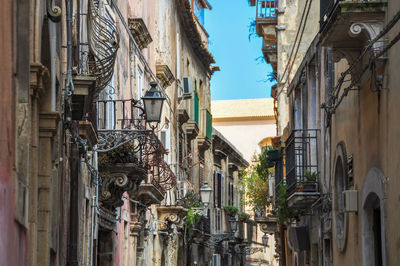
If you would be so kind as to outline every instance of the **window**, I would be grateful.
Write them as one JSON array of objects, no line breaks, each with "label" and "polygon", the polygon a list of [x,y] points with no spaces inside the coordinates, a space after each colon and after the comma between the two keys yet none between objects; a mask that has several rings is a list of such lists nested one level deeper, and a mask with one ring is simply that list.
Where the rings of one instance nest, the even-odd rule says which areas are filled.
[{"label": "window", "polygon": [[333,198],[333,210],[334,230],[336,238],[337,247],[342,253],[345,249],[347,233],[347,213],[344,212],[343,201],[343,191],[347,188],[345,183],[347,172],[347,168],[346,151],[344,142],[339,142],[336,149],[333,177],[334,177]]},{"label": "window", "polygon": [[215,172],[214,177],[214,204],[216,208],[221,208],[223,204],[222,196],[223,190],[223,175],[218,172]]}]

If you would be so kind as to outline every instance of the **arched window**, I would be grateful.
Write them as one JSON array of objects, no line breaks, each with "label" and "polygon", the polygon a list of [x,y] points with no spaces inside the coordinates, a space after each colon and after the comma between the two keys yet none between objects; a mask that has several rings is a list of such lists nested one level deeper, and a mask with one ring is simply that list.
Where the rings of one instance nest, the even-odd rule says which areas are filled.
[{"label": "arched window", "polygon": [[347,159],[346,150],[344,142],[339,142],[336,148],[335,159],[334,163],[333,176],[333,211],[334,235],[336,238],[337,249],[342,253],[345,249],[346,244],[347,232],[348,214],[344,212],[343,205],[343,192],[346,188],[347,172]]}]

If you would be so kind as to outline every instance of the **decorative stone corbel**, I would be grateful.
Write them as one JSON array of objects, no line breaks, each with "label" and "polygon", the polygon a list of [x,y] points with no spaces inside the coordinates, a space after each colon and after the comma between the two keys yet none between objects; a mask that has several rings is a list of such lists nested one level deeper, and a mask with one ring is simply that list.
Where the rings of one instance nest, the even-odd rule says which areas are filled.
[{"label": "decorative stone corbel", "polygon": [[265,234],[272,234],[278,231],[278,221],[276,217],[272,217],[268,216],[267,217],[263,217],[255,218],[255,220],[259,225],[260,223],[260,230]]},{"label": "decorative stone corbel", "polygon": [[45,78],[49,78],[49,72],[47,68],[43,65],[40,63],[31,63],[30,66],[30,94],[39,96],[44,94],[44,82]]},{"label": "decorative stone corbel", "polygon": [[[365,31],[368,35],[368,41],[375,39],[382,30],[383,26],[383,22],[379,21],[373,21],[369,22],[358,22],[351,24],[349,31],[349,35],[352,37],[359,37],[362,31]],[[383,48],[384,42],[382,39],[378,39],[373,45],[373,50],[375,54],[379,52]]]},{"label": "decorative stone corbel", "polygon": [[123,205],[122,196],[124,192],[128,192],[130,194],[137,194],[138,190],[140,184],[147,174],[146,170],[135,163],[116,163],[111,166],[107,167],[100,167],[100,176],[102,180],[101,187],[100,199],[102,203],[106,208],[113,209],[119,207]]},{"label": "decorative stone corbel", "polygon": [[170,223],[171,224],[175,224],[178,229],[182,227],[183,227],[184,218],[188,210],[182,206],[160,206],[158,207],[157,208],[158,216],[158,220],[161,221],[158,225],[158,230],[163,231],[167,231],[171,229]]},{"label": "decorative stone corbel", "polygon": [[156,75],[159,80],[160,80],[161,84],[161,86],[165,88],[171,85],[175,80],[175,78],[172,72],[168,66],[169,65],[158,63],[157,62],[156,69]]}]

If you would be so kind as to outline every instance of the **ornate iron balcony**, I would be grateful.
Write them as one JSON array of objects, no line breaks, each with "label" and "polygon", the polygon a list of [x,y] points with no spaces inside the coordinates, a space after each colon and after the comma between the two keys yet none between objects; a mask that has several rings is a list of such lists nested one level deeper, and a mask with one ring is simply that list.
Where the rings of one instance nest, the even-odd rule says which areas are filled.
[{"label": "ornate iron balcony", "polygon": [[[158,138],[152,130],[147,128],[142,107],[138,101],[133,99],[126,100],[98,100],[94,105],[94,110],[96,110],[96,121],[98,137],[97,151],[99,152],[99,169],[103,169],[101,175],[104,186],[102,186],[103,196],[103,201],[110,202],[110,206],[117,207],[121,204],[120,199],[124,191],[128,191],[134,198],[139,192],[146,192],[152,199],[160,201],[163,197],[167,190],[172,189],[176,184],[176,177],[170,168],[168,164],[164,161],[164,157],[167,152]],[[141,191],[141,183],[151,185],[145,187],[149,189],[148,191]]]},{"label": "ornate iron balcony", "polygon": [[119,33],[115,24],[106,11],[101,9],[100,0],[89,0],[89,8],[87,21],[88,29],[88,40],[90,51],[90,57],[88,54],[89,67],[89,73],[97,77],[96,90],[98,93],[105,88],[109,83],[112,77],[116,57],[119,46]]},{"label": "ornate iron balcony", "polygon": [[305,203],[304,199],[309,196],[319,196],[318,185],[318,151],[317,138],[318,130],[293,130],[286,143],[286,173],[287,197],[290,205],[290,200],[297,196],[298,201]]}]

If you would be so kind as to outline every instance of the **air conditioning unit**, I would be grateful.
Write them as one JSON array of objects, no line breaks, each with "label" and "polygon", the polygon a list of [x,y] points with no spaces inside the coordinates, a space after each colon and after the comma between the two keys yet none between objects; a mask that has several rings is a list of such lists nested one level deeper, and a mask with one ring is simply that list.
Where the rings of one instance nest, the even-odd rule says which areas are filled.
[{"label": "air conditioning unit", "polygon": [[343,196],[343,208],[345,212],[357,212],[358,210],[358,191],[356,190],[346,190],[342,192]]},{"label": "air conditioning unit", "polygon": [[186,98],[190,98],[192,94],[193,90],[192,85],[192,81],[190,77],[184,77],[183,80],[183,97]]}]

